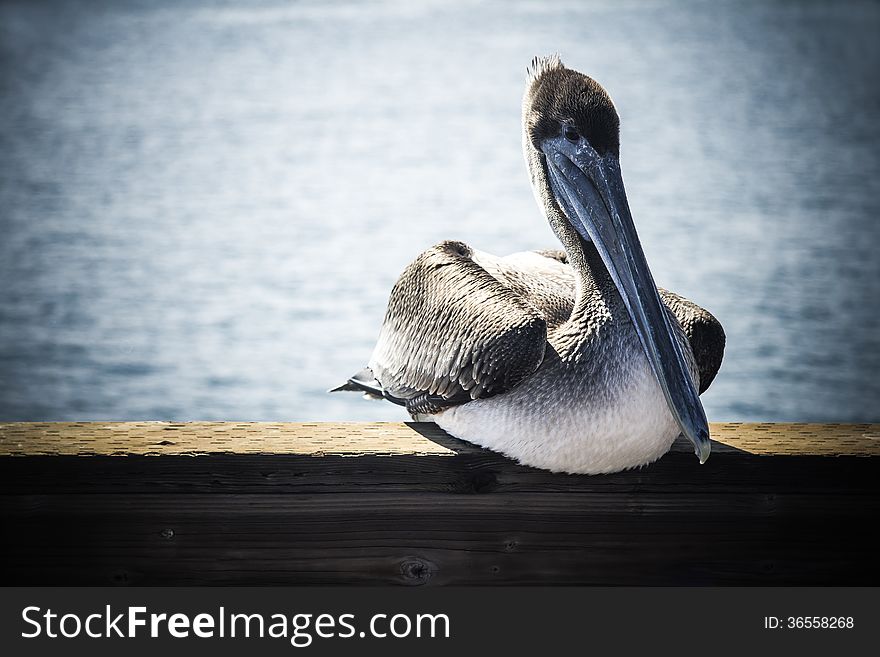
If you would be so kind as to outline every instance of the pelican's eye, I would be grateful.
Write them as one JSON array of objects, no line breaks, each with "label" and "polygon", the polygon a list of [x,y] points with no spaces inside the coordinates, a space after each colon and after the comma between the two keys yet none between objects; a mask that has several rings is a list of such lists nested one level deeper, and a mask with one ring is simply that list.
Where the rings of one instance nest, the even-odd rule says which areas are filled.
[{"label": "pelican's eye", "polygon": [[580,135],[578,131],[573,127],[568,125],[563,127],[563,134],[567,140],[573,143],[577,143],[580,139]]}]

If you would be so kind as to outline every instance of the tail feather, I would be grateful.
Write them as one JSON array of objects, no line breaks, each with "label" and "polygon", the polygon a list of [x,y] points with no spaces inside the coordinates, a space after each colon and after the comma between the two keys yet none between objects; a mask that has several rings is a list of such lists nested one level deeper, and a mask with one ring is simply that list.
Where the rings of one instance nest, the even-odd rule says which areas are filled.
[{"label": "tail feather", "polygon": [[350,381],[346,381],[346,383],[336,387],[328,390],[327,392],[330,393],[345,391],[350,391],[354,392],[363,391],[362,387]]},{"label": "tail feather", "polygon": [[351,391],[362,392],[372,397],[385,399],[399,405],[406,405],[406,401],[392,396],[386,393],[379,382],[375,378],[369,368],[365,368],[360,371],[349,378],[347,382],[339,386],[328,391],[329,392]]}]

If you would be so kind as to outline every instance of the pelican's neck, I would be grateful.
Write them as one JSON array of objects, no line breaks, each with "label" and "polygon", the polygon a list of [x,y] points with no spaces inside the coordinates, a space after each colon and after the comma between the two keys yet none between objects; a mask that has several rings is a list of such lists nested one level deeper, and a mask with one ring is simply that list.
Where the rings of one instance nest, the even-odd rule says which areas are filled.
[{"label": "pelican's neck", "polygon": [[585,331],[589,328],[594,328],[605,320],[626,314],[623,300],[603,262],[594,244],[579,238],[577,245],[565,245],[569,262],[575,274],[576,284],[576,293],[572,312],[568,321],[569,328]]}]

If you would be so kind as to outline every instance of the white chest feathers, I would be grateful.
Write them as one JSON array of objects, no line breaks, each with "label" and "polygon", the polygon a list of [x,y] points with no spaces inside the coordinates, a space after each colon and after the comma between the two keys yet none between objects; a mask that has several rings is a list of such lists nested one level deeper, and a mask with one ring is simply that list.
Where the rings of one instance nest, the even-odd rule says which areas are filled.
[{"label": "white chest feathers", "polygon": [[553,366],[541,369],[510,392],[447,409],[433,416],[438,425],[452,435],[504,454],[526,465],[558,472],[594,474],[615,472],[648,464],[658,459],[668,451],[680,431],[668,408],[664,395],[640,349],[633,349],[602,365],[589,367],[579,362],[556,362]]}]

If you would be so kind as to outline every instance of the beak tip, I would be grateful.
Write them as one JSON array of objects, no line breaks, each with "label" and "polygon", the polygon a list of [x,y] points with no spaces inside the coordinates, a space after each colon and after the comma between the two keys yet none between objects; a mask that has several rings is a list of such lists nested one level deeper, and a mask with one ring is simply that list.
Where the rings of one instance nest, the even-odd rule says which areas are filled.
[{"label": "beak tip", "polygon": [[711,443],[708,431],[704,430],[699,430],[698,439],[695,443],[695,452],[701,465],[707,461],[711,453]]}]

